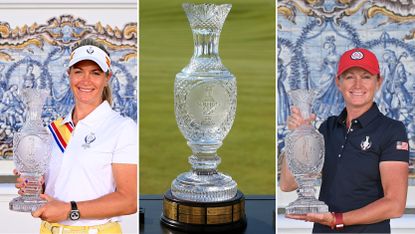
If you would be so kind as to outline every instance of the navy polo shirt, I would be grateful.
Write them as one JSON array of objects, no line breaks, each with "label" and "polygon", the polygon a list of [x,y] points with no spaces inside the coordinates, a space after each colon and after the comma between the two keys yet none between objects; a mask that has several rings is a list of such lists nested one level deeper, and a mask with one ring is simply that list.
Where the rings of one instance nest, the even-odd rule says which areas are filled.
[{"label": "navy polo shirt", "polygon": [[[331,212],[345,212],[361,208],[383,197],[384,195],[380,176],[379,163],[382,161],[401,161],[408,162],[409,158],[408,141],[405,127],[402,122],[394,120],[383,115],[379,110],[375,102],[368,111],[358,118],[353,120],[349,129],[346,126],[346,119],[347,113],[345,108],[340,115],[330,117],[320,126],[319,131],[323,134],[325,141],[325,160],[322,172],[322,183],[320,193],[320,200],[324,201],[328,206]],[[345,226],[342,232],[357,233],[390,233],[390,228],[389,219],[375,224]],[[316,223],[313,229],[313,233],[330,232],[339,232],[329,227]]]}]

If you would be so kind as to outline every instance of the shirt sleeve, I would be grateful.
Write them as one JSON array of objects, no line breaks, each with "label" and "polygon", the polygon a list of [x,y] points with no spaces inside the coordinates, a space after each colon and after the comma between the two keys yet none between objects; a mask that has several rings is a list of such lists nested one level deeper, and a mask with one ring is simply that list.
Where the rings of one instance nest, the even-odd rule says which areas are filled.
[{"label": "shirt sleeve", "polygon": [[112,163],[138,164],[138,132],[137,125],[132,119],[128,119],[119,127],[121,128],[120,133],[118,137],[115,149],[113,154]]},{"label": "shirt sleeve", "polygon": [[385,142],[382,146],[382,150],[380,158],[380,161],[402,161],[409,162],[409,144],[405,126],[402,122],[395,121],[389,126],[389,130],[387,132]]}]

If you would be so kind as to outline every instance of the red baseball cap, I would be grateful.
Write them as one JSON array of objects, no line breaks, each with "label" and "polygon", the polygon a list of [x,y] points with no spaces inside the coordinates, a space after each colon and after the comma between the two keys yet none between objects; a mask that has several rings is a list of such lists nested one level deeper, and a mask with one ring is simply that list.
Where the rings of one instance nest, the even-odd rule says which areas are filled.
[{"label": "red baseball cap", "polygon": [[354,67],[359,67],[366,70],[367,71],[373,75],[376,75],[380,73],[379,68],[379,63],[375,55],[370,51],[366,49],[360,48],[355,48],[345,52],[340,58],[338,65],[337,77],[338,77],[344,72],[348,69]]}]

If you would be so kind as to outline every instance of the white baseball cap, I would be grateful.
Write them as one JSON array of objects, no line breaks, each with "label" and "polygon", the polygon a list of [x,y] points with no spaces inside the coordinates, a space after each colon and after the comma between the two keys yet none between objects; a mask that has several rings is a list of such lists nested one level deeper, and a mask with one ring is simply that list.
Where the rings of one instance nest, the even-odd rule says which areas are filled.
[{"label": "white baseball cap", "polygon": [[78,48],[74,50],[71,54],[69,63],[68,67],[70,67],[79,62],[85,60],[90,60],[95,62],[102,70],[102,71],[106,72],[110,69],[111,61],[108,55],[101,49],[95,46],[91,45],[86,45]]}]

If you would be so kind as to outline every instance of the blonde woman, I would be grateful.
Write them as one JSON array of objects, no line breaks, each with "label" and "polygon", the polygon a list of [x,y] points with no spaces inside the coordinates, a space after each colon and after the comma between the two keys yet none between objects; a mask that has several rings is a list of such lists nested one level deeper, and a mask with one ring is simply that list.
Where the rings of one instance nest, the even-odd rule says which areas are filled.
[{"label": "blonde woman", "polygon": [[[133,120],[123,117],[111,109],[111,91],[109,85],[111,74],[111,62],[108,51],[102,45],[91,39],[86,39],[77,44],[72,50],[68,71],[70,82],[70,87],[74,97],[74,107],[67,115],[52,122],[48,127],[54,139],[51,159],[48,170],[44,177],[45,181],[45,190],[41,197],[48,201],[45,205],[32,213],[33,217],[38,217],[43,220],[40,233],[121,233],[120,216],[135,213],[137,209],[137,126]],[[24,182],[21,178],[15,186],[20,189],[19,193],[24,193]]]}]

